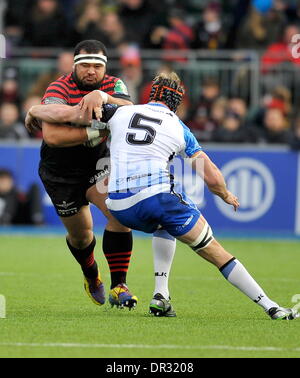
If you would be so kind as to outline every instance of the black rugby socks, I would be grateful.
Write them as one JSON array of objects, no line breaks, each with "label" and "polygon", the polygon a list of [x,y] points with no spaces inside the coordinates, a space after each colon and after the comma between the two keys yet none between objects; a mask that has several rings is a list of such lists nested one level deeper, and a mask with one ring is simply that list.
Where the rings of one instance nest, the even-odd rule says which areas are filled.
[{"label": "black rugby socks", "polygon": [[91,278],[89,279],[97,278],[98,276],[98,267],[96,262],[94,258],[94,250],[96,245],[96,241],[95,236],[94,238],[90,245],[84,249],[78,249],[73,247],[68,240],[66,240],[69,249],[76,260],[81,266],[83,272],[86,278]]},{"label": "black rugby socks", "polygon": [[113,232],[105,230],[103,237],[103,251],[108,263],[111,275],[111,289],[115,287],[120,284],[126,284],[126,279],[131,257],[133,244],[132,232]]}]

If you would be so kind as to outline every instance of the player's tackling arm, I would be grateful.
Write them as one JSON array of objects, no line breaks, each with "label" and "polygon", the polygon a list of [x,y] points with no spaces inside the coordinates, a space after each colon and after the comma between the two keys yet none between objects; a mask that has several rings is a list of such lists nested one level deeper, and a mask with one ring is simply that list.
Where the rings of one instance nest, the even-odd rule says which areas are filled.
[{"label": "player's tackling arm", "polygon": [[37,119],[42,122],[43,140],[51,147],[71,147],[82,144],[94,138],[107,136],[107,131],[102,131],[94,130],[89,127],[84,127],[78,128],[70,127],[63,124],[70,123],[84,125],[89,125],[89,122],[86,117],[82,117],[82,113],[78,106],[72,107],[67,105],[53,104],[49,104],[47,105],[39,105],[32,107],[29,111],[25,121],[26,128],[28,128],[32,121]]},{"label": "player's tackling arm", "polygon": [[29,127],[33,119],[37,119],[44,122],[56,124],[65,124],[70,123],[75,124],[79,124],[83,126],[89,126],[90,122],[87,117],[84,117],[82,112],[79,106],[72,106],[60,104],[50,104],[46,105],[38,105],[31,107],[26,118],[25,123],[26,127]]},{"label": "player's tackling arm", "polygon": [[50,147],[71,147],[85,143],[88,139],[88,134],[87,136],[86,128],[72,128],[59,124],[59,125],[51,123],[46,122],[42,122],[42,126],[43,138],[46,144]]},{"label": "player's tackling arm", "polygon": [[225,180],[221,172],[215,164],[211,160],[203,151],[200,151],[191,157],[192,161],[192,166],[195,171],[203,178],[210,191],[221,198],[225,202],[233,206],[235,211],[238,209],[239,205],[238,198],[231,193],[227,188]]},{"label": "player's tackling arm", "polygon": [[96,130],[89,127],[78,128],[74,128],[62,125],[53,124],[45,122],[43,122],[42,126],[43,138],[45,142],[49,147],[58,148],[72,147],[83,144],[96,138],[100,137],[104,137],[108,135],[108,130]]},{"label": "player's tackling arm", "polygon": [[[25,125],[28,130],[32,131],[37,127],[42,128],[44,142],[51,147],[71,147],[83,144],[87,142],[98,141],[100,144],[103,131],[95,130],[90,127],[83,127],[87,125],[91,126],[84,114],[80,109],[79,106],[69,106],[68,101],[68,94],[64,85],[63,87],[59,81],[50,84],[42,100],[42,105],[35,106],[30,109],[26,117]],[[76,123],[82,127],[69,127]]]}]

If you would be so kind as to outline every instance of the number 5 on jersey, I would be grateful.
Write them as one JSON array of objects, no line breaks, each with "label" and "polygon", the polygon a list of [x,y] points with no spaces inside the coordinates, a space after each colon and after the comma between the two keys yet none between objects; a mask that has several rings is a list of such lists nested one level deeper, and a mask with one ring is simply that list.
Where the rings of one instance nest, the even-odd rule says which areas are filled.
[{"label": "number 5 on jersey", "polygon": [[156,130],[152,127],[150,126],[151,124],[160,125],[162,124],[162,120],[149,117],[146,116],[138,113],[136,113],[132,118],[131,123],[130,121],[129,129],[133,129],[145,131],[145,135],[143,139],[137,139],[137,133],[127,133],[126,138],[127,143],[131,145],[148,145],[152,144],[155,138],[156,134]]}]

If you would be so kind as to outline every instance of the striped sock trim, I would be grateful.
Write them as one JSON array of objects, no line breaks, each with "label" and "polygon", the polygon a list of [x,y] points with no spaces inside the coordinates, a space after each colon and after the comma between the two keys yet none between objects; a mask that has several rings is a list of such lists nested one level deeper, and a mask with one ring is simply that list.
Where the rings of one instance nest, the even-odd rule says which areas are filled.
[{"label": "striped sock trim", "polygon": [[[107,254],[105,255],[111,272],[124,271],[128,271],[129,266],[132,252],[124,252],[126,253]],[[108,257],[113,255],[113,258]]]},{"label": "striped sock trim", "polygon": [[92,253],[85,261],[83,265],[82,263],[83,268],[90,268],[95,262],[94,253]]},{"label": "striped sock trim", "polygon": [[223,276],[227,279],[232,271],[236,265],[237,264],[235,260],[237,259],[234,257],[231,259],[219,269]]},{"label": "striped sock trim", "polygon": [[[126,272],[127,274],[128,270],[129,269],[111,269],[110,272],[113,273],[122,272]],[[112,288],[118,285],[114,285],[113,283]]]},{"label": "striped sock trim", "polygon": [[127,255],[131,256],[132,252],[122,252],[118,253],[114,253],[106,254],[105,252],[105,256],[107,257],[118,256]]}]

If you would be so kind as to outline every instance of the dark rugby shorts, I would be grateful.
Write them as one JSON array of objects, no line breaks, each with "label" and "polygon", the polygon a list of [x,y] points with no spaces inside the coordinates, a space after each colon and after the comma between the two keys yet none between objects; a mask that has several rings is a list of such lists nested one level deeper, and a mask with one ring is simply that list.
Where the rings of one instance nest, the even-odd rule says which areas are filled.
[{"label": "dark rugby shorts", "polygon": [[85,175],[75,178],[61,177],[56,175],[43,166],[40,165],[39,174],[45,188],[54,206],[58,216],[64,218],[73,216],[77,214],[83,206],[89,205],[86,195],[88,189],[97,184],[109,176],[109,166],[104,166],[89,172]]}]

